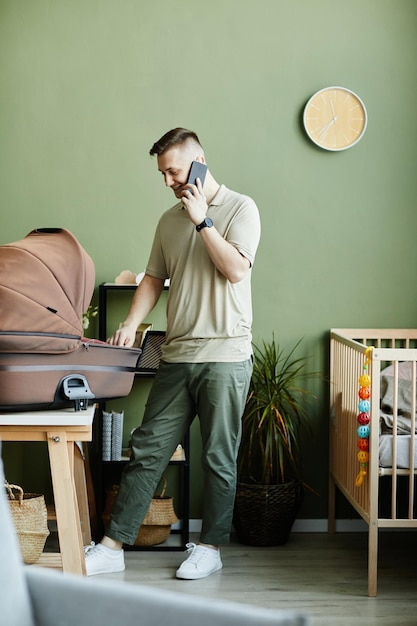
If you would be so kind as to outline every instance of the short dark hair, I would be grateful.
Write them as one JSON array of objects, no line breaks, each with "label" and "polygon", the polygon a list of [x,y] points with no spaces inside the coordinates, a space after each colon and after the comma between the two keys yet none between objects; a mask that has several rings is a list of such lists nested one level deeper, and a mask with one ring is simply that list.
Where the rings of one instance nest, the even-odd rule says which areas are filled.
[{"label": "short dark hair", "polygon": [[169,131],[161,137],[158,141],[154,143],[149,153],[151,156],[156,155],[160,156],[169,149],[177,145],[182,144],[190,140],[197,143],[201,147],[202,147],[197,135],[194,131],[188,130],[184,128],[176,128]]}]

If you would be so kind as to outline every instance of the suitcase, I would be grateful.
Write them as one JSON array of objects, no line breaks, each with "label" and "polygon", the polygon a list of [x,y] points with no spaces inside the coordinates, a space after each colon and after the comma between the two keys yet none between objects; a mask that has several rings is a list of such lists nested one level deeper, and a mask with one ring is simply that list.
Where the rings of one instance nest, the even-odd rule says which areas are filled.
[{"label": "suitcase", "polygon": [[93,261],[74,236],[67,229],[50,228],[34,230],[20,241],[0,246],[0,411],[26,411],[40,409],[53,409],[74,406],[75,410],[85,410],[90,402],[128,396],[132,387],[138,360],[141,354],[141,349],[112,346],[104,342],[83,337],[82,316],[90,304],[94,289],[95,271]]}]

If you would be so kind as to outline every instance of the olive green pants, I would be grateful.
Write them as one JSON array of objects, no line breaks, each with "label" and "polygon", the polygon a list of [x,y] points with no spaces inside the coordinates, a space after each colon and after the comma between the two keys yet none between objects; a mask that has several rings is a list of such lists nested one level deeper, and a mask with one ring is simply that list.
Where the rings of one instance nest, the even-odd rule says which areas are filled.
[{"label": "olive green pants", "polygon": [[118,494],[107,530],[105,535],[130,545],[134,544],[139,529],[161,477],[176,447],[197,415],[199,419],[202,442],[202,464],[204,475],[202,525],[200,540],[204,543],[216,545],[229,542],[236,486],[236,463],[241,434],[241,421],[252,371],[252,360],[242,362],[228,363],[189,363],[173,364],[161,362],[149,395],[142,424],[132,435],[132,458],[124,469]]}]

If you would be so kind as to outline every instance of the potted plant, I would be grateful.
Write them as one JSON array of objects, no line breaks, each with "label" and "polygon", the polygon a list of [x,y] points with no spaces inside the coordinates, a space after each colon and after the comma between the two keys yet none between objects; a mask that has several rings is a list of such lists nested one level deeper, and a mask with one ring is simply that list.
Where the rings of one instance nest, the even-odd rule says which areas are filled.
[{"label": "potted plant", "polygon": [[287,540],[303,497],[304,484],[302,480],[302,456],[303,444],[313,433],[305,402],[312,394],[301,386],[302,381],[317,374],[306,372],[306,358],[295,358],[295,352],[301,340],[285,354],[273,337],[271,342],[263,342],[261,347],[254,346],[254,368],[242,421],[242,437],[238,459],[238,481],[234,513],[234,525],[238,540],[242,543],[252,545],[283,545]]},{"label": "potted plant", "polygon": [[94,306],[90,304],[87,309],[87,311],[83,314],[82,319],[82,324],[83,330],[86,330],[90,328],[90,325],[92,321],[98,314],[98,306]]}]

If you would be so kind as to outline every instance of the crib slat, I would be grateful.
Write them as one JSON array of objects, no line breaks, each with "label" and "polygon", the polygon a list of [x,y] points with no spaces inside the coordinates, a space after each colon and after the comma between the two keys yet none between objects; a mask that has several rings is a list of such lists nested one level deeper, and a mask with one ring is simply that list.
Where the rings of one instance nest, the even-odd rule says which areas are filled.
[{"label": "crib slat", "polygon": [[[415,472],[414,463],[415,436],[410,436],[409,459],[409,504],[408,515],[409,519],[413,519],[414,513],[414,476]],[[411,371],[411,420],[410,431],[413,435],[416,431],[415,429],[416,411],[416,361],[413,361]]]},{"label": "crib slat", "polygon": [[391,517],[394,521],[397,517],[397,506],[396,502],[397,496],[397,434],[398,408],[398,361],[394,361],[393,364],[394,369],[393,404],[393,425],[392,432],[393,430],[392,439],[392,470],[391,493]]}]

